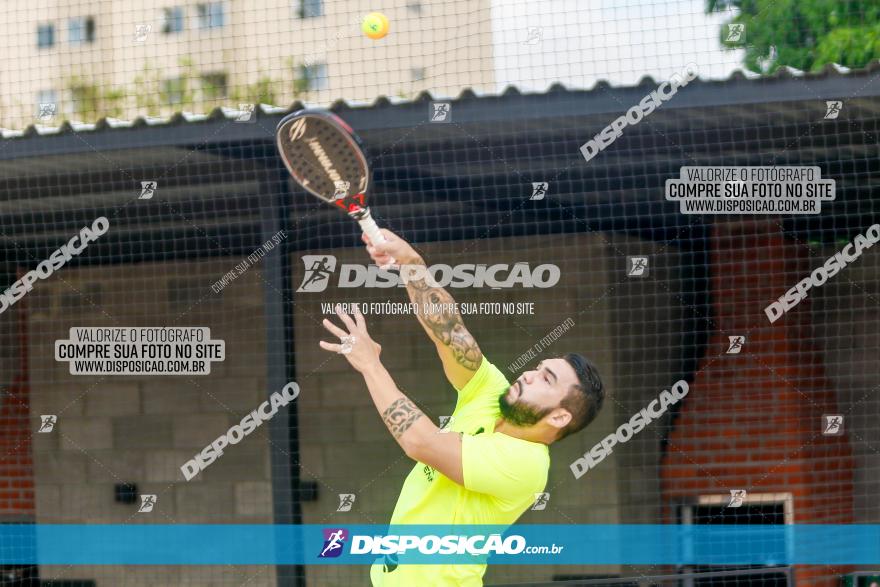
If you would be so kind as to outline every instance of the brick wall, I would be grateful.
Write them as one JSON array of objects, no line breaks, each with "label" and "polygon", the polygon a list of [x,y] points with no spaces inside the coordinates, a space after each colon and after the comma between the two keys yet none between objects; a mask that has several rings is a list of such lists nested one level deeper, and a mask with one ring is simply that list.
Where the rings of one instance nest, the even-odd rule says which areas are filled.
[{"label": "brick wall", "polygon": [[[219,260],[90,268],[65,268],[58,278],[40,284],[28,295],[30,372],[33,414],[58,414],[56,432],[34,436],[34,460],[37,522],[44,523],[81,523],[172,524],[197,523],[271,523],[272,513],[267,426],[262,426],[191,481],[185,483],[178,467],[254,408],[272,391],[265,388],[266,350],[262,308],[264,291],[259,267],[253,267],[216,296],[209,287],[242,259],[224,258]],[[66,364],[54,361],[54,340],[67,337],[70,326],[161,326],[210,326],[212,338],[226,340],[227,361],[213,364],[211,375],[200,377],[176,376],[72,376]],[[274,567],[260,566],[76,567],[42,566],[42,579],[93,578],[100,587],[120,585],[197,585],[220,584],[274,585]],[[114,502],[114,483],[137,483],[139,493],[157,494],[157,505],[152,513],[137,513],[137,505]]]},{"label": "brick wall", "polygon": [[[683,317],[692,309],[683,306],[680,276],[682,256],[676,247],[646,241],[624,235],[610,235],[606,253],[612,260],[613,266],[609,272],[616,286],[609,295],[613,311],[612,320],[613,370],[618,392],[608,398],[608,408],[614,410],[614,429],[647,405],[680,376]],[[606,497],[618,517],[612,523],[633,524],[654,524],[662,522],[662,503],[660,487],[661,445],[670,422],[669,412],[622,445],[615,447],[613,454],[583,479],[589,488],[591,476],[607,467],[612,468],[617,479],[611,496]],[[648,257],[649,274],[646,278],[626,277],[626,259],[628,255]],[[649,565],[625,567],[623,574],[660,574],[664,569]],[[595,437],[590,445],[600,441],[601,437]],[[609,506],[602,502],[603,509]]]},{"label": "brick wall", "polygon": [[[676,248],[621,235],[611,235],[607,253],[615,264],[611,272],[617,284],[610,296],[614,312],[613,316],[614,376],[620,390],[609,405],[615,408],[617,425],[627,421],[676,381],[681,369],[680,349],[681,345],[683,316],[692,310],[683,306],[679,278],[682,257]],[[660,459],[662,438],[671,417],[666,414],[615,451],[613,456],[620,478],[618,493],[621,501],[621,523],[657,523],[661,520],[660,479]],[[649,277],[639,278],[625,276],[627,255],[648,256]]]},{"label": "brick wall", "polygon": [[24,316],[24,301],[17,312],[7,310],[0,317],[0,371],[0,392],[0,490],[0,519],[10,521],[29,521],[33,520],[35,505],[31,438],[33,430],[30,408],[30,392],[25,348],[26,338]]},{"label": "brick wall", "polygon": [[[738,223],[716,223],[712,237],[712,301],[714,332],[669,441],[662,472],[663,491],[671,521],[674,503],[691,501],[701,494],[729,495],[730,489],[745,489],[750,493],[792,493],[794,505],[794,523],[853,523],[853,479],[851,451],[847,438],[821,436],[821,415],[840,411],[835,390],[827,376],[823,357],[816,347],[811,326],[810,299],[771,325],[762,309],[811,271],[817,262],[809,256],[807,249],[783,236],[775,222],[757,221]],[[798,584],[836,585],[832,576],[843,569],[805,568],[797,573]],[[745,347],[740,354],[726,354],[729,335],[746,335]]]}]

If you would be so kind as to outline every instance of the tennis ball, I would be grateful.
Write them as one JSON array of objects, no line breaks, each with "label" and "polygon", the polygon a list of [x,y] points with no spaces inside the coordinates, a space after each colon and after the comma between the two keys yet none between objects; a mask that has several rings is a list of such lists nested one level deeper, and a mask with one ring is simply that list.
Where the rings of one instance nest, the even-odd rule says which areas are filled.
[{"label": "tennis ball", "polygon": [[377,40],[382,38],[388,34],[389,30],[389,23],[387,18],[384,14],[377,12],[373,12],[366,15],[362,23],[362,30],[366,36],[372,39]]}]

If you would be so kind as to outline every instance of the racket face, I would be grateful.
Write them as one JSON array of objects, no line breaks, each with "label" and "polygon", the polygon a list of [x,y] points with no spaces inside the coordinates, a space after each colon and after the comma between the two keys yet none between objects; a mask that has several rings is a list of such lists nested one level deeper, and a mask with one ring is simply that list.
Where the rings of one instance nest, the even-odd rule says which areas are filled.
[{"label": "racket face", "polygon": [[292,176],[308,192],[324,201],[337,206],[354,217],[363,212],[367,206],[366,200],[369,187],[370,171],[364,150],[359,139],[352,129],[338,116],[322,110],[301,110],[285,117],[279,124],[276,131],[277,146],[281,157]]}]

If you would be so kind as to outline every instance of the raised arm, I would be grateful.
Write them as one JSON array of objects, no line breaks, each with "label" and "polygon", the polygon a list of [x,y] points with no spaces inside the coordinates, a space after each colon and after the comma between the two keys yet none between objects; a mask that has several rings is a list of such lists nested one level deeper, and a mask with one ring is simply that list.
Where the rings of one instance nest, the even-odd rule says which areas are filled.
[{"label": "raised arm", "polygon": [[351,317],[337,306],[337,313],[343,327],[338,326],[328,319],[324,319],[323,324],[330,333],[339,337],[341,343],[319,342],[320,346],[325,350],[342,354],[355,369],[362,374],[375,405],[389,431],[408,457],[432,467],[456,483],[463,485],[462,441],[461,434],[439,434],[440,430],[397,386],[380,361],[381,346],[372,340],[367,330],[364,317],[357,310]]},{"label": "raised arm", "polygon": [[375,245],[364,235],[368,253],[378,265],[385,266],[393,259],[400,264],[400,274],[406,286],[410,299],[418,309],[418,319],[428,336],[434,343],[448,379],[456,389],[461,390],[471,379],[481,364],[482,354],[477,342],[465,326],[454,299],[445,289],[436,285],[427,270],[426,263],[407,242],[390,231],[382,229],[383,234],[388,242]]}]

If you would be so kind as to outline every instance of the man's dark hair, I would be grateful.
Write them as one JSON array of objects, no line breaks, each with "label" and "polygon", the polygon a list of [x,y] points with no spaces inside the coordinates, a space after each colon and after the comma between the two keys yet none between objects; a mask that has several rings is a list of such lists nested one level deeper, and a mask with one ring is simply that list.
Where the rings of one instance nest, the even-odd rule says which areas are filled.
[{"label": "man's dark hair", "polygon": [[604,399],[604,387],[598,371],[594,364],[582,355],[575,353],[568,353],[562,358],[571,365],[575,372],[579,383],[573,386],[569,392],[560,402],[560,406],[572,413],[572,420],[565,428],[561,429],[559,435],[556,440],[561,440],[567,436],[583,429],[596,417],[602,406]]}]

